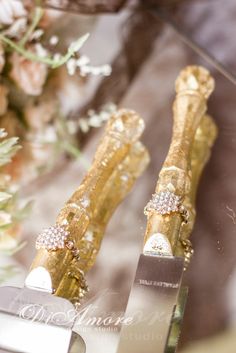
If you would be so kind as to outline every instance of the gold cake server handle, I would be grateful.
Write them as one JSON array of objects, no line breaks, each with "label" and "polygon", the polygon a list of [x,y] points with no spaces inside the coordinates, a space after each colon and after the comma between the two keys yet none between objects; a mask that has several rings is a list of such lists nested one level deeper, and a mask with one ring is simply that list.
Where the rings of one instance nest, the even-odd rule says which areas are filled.
[{"label": "gold cake server handle", "polygon": [[[122,326],[117,353],[166,353],[168,349],[168,341],[175,309],[180,295],[185,264],[184,260],[185,250],[182,246],[181,230],[188,240],[187,230],[183,228],[185,223],[189,221],[189,199],[193,182],[197,184],[198,177],[205,162],[205,158],[198,164],[198,169],[193,169],[194,158],[198,144],[199,133],[195,134],[204,124],[207,99],[213,90],[214,86],[214,81],[207,70],[201,67],[191,66],[184,69],[180,74],[176,82],[176,90],[177,94],[174,105],[174,123],[171,143],[168,154],[160,173],[156,188],[156,192],[145,208],[145,213],[148,217],[143,252],[140,256],[135,277],[129,298],[125,317],[133,320],[130,324]],[[175,256],[178,248],[182,256]],[[192,180],[191,169],[194,175]]]},{"label": "gold cake server handle", "polygon": [[78,247],[80,250],[80,260],[73,259],[58,288],[56,294],[59,296],[64,297],[75,303],[80,301],[80,295],[83,295],[83,281],[81,281],[80,270],[83,269],[84,274],[93,266],[101,244],[106,227],[115,210],[126,196],[133,186],[136,180],[143,172],[149,162],[149,155],[146,149],[142,143],[139,141],[134,143],[125,159],[117,167],[108,180],[98,201],[97,210],[89,225],[87,230],[79,242]]},{"label": "gold cake server handle", "polygon": [[[84,253],[80,246],[83,245],[83,238],[93,223],[100,211],[103,192],[112,175],[128,156],[135,143],[139,140],[144,128],[144,122],[135,112],[127,110],[119,110],[110,118],[106,129],[105,134],[98,147],[91,167],[78,189],[65,205],[57,217],[56,226],[46,230],[37,238],[37,245],[38,251],[32,265],[30,281],[27,281],[27,286],[32,281],[37,280],[38,272],[32,271],[39,268],[44,268],[51,277],[53,291],[57,294],[66,295],[66,289],[64,283],[69,268],[74,261],[80,259],[80,252],[83,259],[84,266],[78,260],[77,267],[77,273],[78,281],[82,285],[84,272],[90,267],[89,260],[92,265],[99,246],[95,245],[92,255],[90,251]],[[66,287],[70,283],[66,279]],[[59,292],[56,291],[60,288]]]},{"label": "gold cake server handle", "polygon": [[191,185],[191,176],[189,172],[191,167],[191,153],[196,132],[205,114],[207,107],[207,100],[214,88],[214,80],[205,68],[197,66],[189,66],[182,71],[176,81],[176,98],[173,107],[174,120],[172,137],[170,147],[164,164],[160,172],[155,192],[152,199],[147,205],[144,212],[147,216],[147,225],[144,243],[144,251],[151,252],[152,244],[156,243],[155,238],[158,237],[166,244],[166,251],[173,254],[177,245],[181,227],[183,221],[186,221],[187,212],[184,206],[186,196],[189,192]]}]

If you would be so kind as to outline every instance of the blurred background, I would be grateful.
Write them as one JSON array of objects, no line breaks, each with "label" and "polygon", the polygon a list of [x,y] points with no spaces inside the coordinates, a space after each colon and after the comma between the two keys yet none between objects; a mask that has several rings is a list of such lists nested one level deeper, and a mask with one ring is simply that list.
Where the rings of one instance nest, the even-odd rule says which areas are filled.
[{"label": "blurred background", "polygon": [[[144,208],[154,189],[158,174],[167,153],[170,141],[172,125],[172,104],[174,97],[174,82],[183,66],[195,64],[205,66],[210,70],[216,81],[216,88],[209,102],[209,112],[214,118],[219,130],[219,134],[199,187],[197,201],[197,217],[192,239],[195,253],[184,280],[189,289],[189,293],[178,352],[184,353],[235,352],[236,342],[236,180],[236,134],[235,101],[236,65],[235,61],[236,43],[234,39],[236,11],[235,1],[206,0],[170,1],[75,1],[42,1],[42,6],[47,6],[43,14],[35,10],[34,1],[10,0],[13,11],[9,14],[4,0],[0,0],[0,72],[0,125],[9,134],[2,139],[19,136],[19,143],[22,147],[9,164],[1,162],[1,190],[11,196],[11,202],[6,195],[1,205],[0,221],[1,231],[0,245],[1,285],[10,284],[21,285],[35,253],[34,246],[35,238],[42,228],[52,224],[59,210],[80,183],[90,163],[103,130],[102,126],[117,107],[133,109],[142,116],[146,124],[145,132],[142,140],[150,152],[151,161],[147,170],[135,185],[131,193],[119,207],[109,225],[95,266],[88,275],[90,297],[108,288],[119,293],[119,300],[108,300],[106,310],[118,312],[124,310],[141,249],[145,226]],[[81,48],[79,62],[68,61],[66,65],[53,69],[59,53],[66,52],[70,44],[88,32],[90,36]],[[44,58],[43,52],[51,55],[51,61],[48,65],[21,56],[13,43]],[[10,140],[8,147],[0,145],[0,154],[11,158],[17,148],[16,141]],[[113,341],[103,352],[115,352]],[[217,69],[217,61],[223,64],[224,68]],[[202,54],[205,50],[210,55]]]}]

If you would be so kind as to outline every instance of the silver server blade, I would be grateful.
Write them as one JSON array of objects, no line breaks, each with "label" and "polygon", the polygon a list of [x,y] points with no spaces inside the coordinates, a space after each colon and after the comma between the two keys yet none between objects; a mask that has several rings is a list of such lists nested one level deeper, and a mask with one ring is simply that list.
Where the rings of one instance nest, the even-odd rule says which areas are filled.
[{"label": "silver server blade", "polygon": [[126,311],[126,323],[122,327],[117,353],[164,353],[167,349],[167,344],[171,326],[173,314],[178,301],[178,298],[181,285],[184,268],[184,259],[176,257],[165,257],[141,255],[139,261],[133,287],[132,287]]},{"label": "silver server blade", "polygon": [[25,288],[3,287],[0,290],[0,352],[33,353],[50,353],[54,352],[61,353],[70,353],[74,352],[83,353],[86,351],[84,342],[80,336],[74,334],[72,330],[74,324],[75,310],[72,304],[67,300],[42,291]]}]

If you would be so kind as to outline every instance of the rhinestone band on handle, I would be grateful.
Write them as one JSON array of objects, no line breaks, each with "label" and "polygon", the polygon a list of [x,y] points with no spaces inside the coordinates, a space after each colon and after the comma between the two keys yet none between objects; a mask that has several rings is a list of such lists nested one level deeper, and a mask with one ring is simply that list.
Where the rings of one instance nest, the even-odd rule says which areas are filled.
[{"label": "rhinestone band on handle", "polygon": [[165,216],[163,215],[168,215],[175,212],[180,213],[182,217],[184,222],[187,223],[188,221],[188,213],[187,209],[183,206],[181,201],[181,197],[172,192],[168,191],[161,191],[163,192],[153,194],[151,199],[146,206],[144,210],[144,214],[147,215],[152,212],[157,212],[155,213]]},{"label": "rhinestone band on handle", "polygon": [[[61,250],[64,249],[68,249],[72,254],[74,259],[77,261],[80,259],[80,253],[79,249],[75,246],[75,242],[70,238],[70,233],[67,229],[67,227],[56,224],[56,225],[45,229],[39,234],[36,240],[36,244],[35,246],[37,250],[44,249],[48,251],[48,252]],[[79,269],[78,272],[80,278],[81,286],[79,293],[79,297],[82,298],[89,290],[83,271]],[[72,274],[68,273],[68,277]]]},{"label": "rhinestone band on handle", "polygon": [[56,251],[62,249],[66,249],[66,248],[71,251],[73,256],[77,259],[79,259],[79,251],[76,247],[74,241],[70,239],[70,234],[68,230],[64,227],[60,225],[56,225],[45,229],[39,234],[36,240],[36,248],[37,250],[42,249],[44,249],[48,251]]}]

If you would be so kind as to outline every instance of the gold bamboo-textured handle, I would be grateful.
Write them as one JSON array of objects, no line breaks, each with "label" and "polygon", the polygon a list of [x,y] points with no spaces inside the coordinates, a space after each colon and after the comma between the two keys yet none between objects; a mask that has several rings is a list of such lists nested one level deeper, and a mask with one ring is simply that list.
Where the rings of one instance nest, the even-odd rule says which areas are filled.
[{"label": "gold bamboo-textured handle", "polygon": [[182,71],[176,81],[176,98],[173,107],[174,120],[172,136],[170,147],[164,164],[160,172],[155,192],[152,199],[148,204],[145,210],[147,217],[147,225],[144,243],[144,250],[151,246],[150,238],[161,236],[165,238],[169,243],[169,248],[167,251],[174,253],[176,247],[180,232],[181,225],[183,221],[183,214],[181,214],[186,196],[189,192],[191,184],[190,168],[191,166],[191,153],[195,135],[205,113],[207,108],[207,100],[214,88],[214,81],[207,70],[201,67],[195,66],[189,66]]},{"label": "gold bamboo-textured handle", "polygon": [[140,142],[136,142],[131,148],[129,153],[122,163],[118,165],[106,184],[96,209],[96,213],[90,223],[86,232],[79,242],[78,248],[81,249],[80,254],[80,258],[77,262],[76,259],[72,261],[59,286],[56,293],[59,296],[65,297],[75,303],[80,302],[80,297],[83,296],[83,280],[80,275],[80,270],[82,270],[85,274],[93,265],[101,244],[106,227],[111,217],[118,205],[125,197],[132,187],[137,178],[140,176],[146,167],[149,161],[149,156],[145,147]]},{"label": "gold bamboo-textured handle", "polygon": [[[32,270],[40,266],[46,269],[50,274],[52,281],[52,285],[56,293],[59,288],[63,287],[64,276],[68,273],[68,269],[74,259],[80,257],[73,255],[75,248],[80,254],[82,249],[80,249],[84,237],[97,214],[103,192],[112,175],[128,156],[133,146],[138,140],[143,132],[144,126],[143,120],[133,111],[124,110],[120,110],[112,116],[107,125],[105,134],[98,147],[91,167],[78,189],[65,205],[59,214],[56,222],[57,228],[47,231],[41,237],[38,241],[38,245],[39,249],[33,262]],[[68,233],[73,241],[63,247],[57,238],[61,233],[65,237]],[[52,248],[55,244],[51,244],[53,236],[59,247],[55,251],[48,251],[48,246]],[[96,249],[92,253],[88,251],[86,255],[88,259],[93,258],[92,263],[97,251]],[[87,268],[89,261],[84,261],[85,268],[82,267],[77,274]],[[65,227],[67,233],[63,233]],[[46,242],[46,249],[44,248]]]}]

